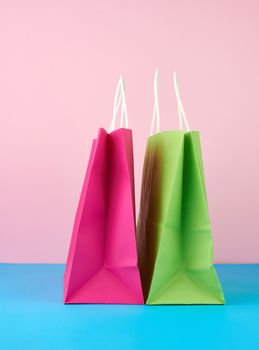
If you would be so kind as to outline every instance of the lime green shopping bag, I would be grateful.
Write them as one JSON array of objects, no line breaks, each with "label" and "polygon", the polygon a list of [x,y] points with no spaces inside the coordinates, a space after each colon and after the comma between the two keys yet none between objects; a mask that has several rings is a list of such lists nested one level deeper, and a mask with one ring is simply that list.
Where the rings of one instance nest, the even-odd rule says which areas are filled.
[{"label": "lime green shopping bag", "polygon": [[[205,185],[201,149],[198,131],[186,131],[180,130],[159,132],[149,137],[146,150],[143,172],[140,211],[138,222],[138,245],[139,263],[146,304],[224,304],[224,297],[220,282],[213,266],[213,245]],[[177,86],[176,76],[174,73],[174,84],[178,105],[180,124],[181,130],[184,125],[189,130],[188,124],[185,116]],[[159,112],[157,96],[157,74],[155,80],[155,102],[152,129],[156,118],[157,122],[157,132],[159,128]]]}]

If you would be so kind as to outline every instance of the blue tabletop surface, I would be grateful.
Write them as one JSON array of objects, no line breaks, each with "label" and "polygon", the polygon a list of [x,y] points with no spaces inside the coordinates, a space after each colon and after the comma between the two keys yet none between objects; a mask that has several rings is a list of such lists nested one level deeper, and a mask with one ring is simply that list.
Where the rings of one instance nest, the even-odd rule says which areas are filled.
[{"label": "blue tabletop surface", "polygon": [[240,349],[244,350],[259,349],[259,265],[217,265],[216,269],[222,282],[227,302],[225,306],[151,306],[107,305],[63,305],[63,281],[64,265],[44,265],[0,264],[0,349],[48,349],[123,349],[158,349],[226,349],[230,350]]}]

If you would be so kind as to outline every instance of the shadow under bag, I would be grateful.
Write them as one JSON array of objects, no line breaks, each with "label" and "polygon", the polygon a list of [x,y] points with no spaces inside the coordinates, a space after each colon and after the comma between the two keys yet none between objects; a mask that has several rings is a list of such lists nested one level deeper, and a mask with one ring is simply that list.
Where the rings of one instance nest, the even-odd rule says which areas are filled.
[{"label": "shadow under bag", "polygon": [[[132,131],[127,128],[127,117],[122,77],[117,87],[114,106],[114,114],[109,134],[103,128],[99,129],[97,139],[93,141],[92,149],[75,220],[66,268],[64,282],[64,303],[102,303],[125,304],[143,304],[143,298],[140,278],[137,261],[135,213],[133,158]],[[122,119],[124,115],[126,127],[113,131],[120,102],[122,100]]]},{"label": "shadow under bag", "polygon": [[152,130],[157,117],[157,133],[149,137],[146,150],[143,172],[140,211],[138,222],[138,242],[139,264],[145,300],[147,304],[224,304],[224,297],[220,282],[213,266],[213,245],[206,193],[199,133],[195,131],[190,131],[181,102],[176,79],[174,74],[174,83],[178,104],[180,123],[180,129],[185,124],[187,131],[169,131],[159,132],[159,110],[157,96],[157,82],[158,76],[155,77],[155,101]]}]

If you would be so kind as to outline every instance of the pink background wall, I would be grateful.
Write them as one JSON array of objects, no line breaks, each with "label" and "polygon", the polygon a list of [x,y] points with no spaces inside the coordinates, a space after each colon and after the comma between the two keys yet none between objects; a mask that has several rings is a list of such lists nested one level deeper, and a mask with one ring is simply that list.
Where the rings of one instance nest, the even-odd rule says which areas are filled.
[{"label": "pink background wall", "polygon": [[160,67],[160,98],[162,129],[177,127],[176,103],[172,91],[172,70],[178,71],[184,104],[191,128],[200,130],[201,134],[211,217],[214,233],[216,262],[259,262],[259,191],[258,187],[259,169],[258,158],[259,132],[259,2],[255,0],[141,1],[23,0],[0,0],[0,159],[1,163],[0,182],[0,262],[65,262],[74,216],[88,158],[91,141],[100,126],[108,127],[111,117],[114,92],[119,73],[123,73],[126,81],[126,94],[130,124],[134,131],[137,204],[139,200],[141,170],[145,145],[150,126],[153,102],[152,82],[154,69]]}]

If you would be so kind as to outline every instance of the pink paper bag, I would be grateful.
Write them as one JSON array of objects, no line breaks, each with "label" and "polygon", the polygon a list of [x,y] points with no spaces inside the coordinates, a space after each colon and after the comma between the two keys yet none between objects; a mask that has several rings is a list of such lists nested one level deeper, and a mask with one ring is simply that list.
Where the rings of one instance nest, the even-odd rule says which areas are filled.
[{"label": "pink paper bag", "polygon": [[124,304],[143,304],[143,297],[139,272],[137,262],[135,212],[132,133],[129,129],[121,128],[109,133],[100,128],[97,139],[93,141],[91,153],[79,203],[75,220],[64,279],[64,303],[101,303]]}]

